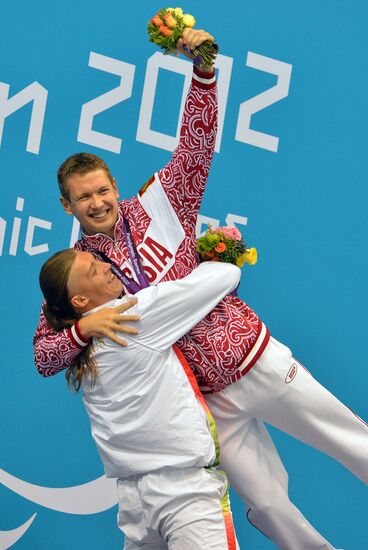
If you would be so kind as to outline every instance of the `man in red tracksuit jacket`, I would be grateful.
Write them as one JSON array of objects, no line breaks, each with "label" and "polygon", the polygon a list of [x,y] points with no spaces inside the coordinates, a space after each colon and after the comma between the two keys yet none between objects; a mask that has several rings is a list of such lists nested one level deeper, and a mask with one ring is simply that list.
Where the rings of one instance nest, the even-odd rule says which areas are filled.
[{"label": "man in red tracksuit jacket", "polygon": [[[221,461],[235,490],[248,505],[248,520],[284,550],[335,549],[309,523],[288,498],[288,476],[263,422],[267,422],[336,458],[361,479],[368,483],[368,427],[314,379],[293,357],[289,349],[271,337],[268,330],[252,309],[237,297],[228,295],[211,313],[177,343],[195,374],[216,421],[221,449]],[[134,279],[134,271],[125,240],[123,219],[126,219],[150,284],[184,277],[197,266],[195,225],[215,146],[217,119],[216,82],[213,68],[194,68],[191,87],[186,100],[179,143],[170,161],[147,181],[135,198],[119,202],[116,183],[102,159],[83,153],[69,157],[59,168],[58,178],[66,213],[75,215],[82,225],[82,236],[75,246],[78,250],[101,251],[117,264],[127,277]],[[43,376],[53,375],[70,366],[92,336],[104,335],[116,339],[120,311],[100,311],[81,320],[71,328],[57,333],[50,328],[42,315],[34,339],[36,367]],[[205,31],[186,30],[183,40],[190,49],[211,38]]]}]

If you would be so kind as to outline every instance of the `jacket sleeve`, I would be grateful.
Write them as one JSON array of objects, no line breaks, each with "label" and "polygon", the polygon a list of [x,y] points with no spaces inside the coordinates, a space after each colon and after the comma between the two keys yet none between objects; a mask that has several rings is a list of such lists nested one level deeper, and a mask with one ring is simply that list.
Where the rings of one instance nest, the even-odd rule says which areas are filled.
[{"label": "jacket sleeve", "polygon": [[202,73],[194,68],[191,86],[186,99],[181,128],[179,143],[171,159],[165,167],[158,172],[158,177],[179,219],[187,233],[193,232],[209,172],[215,146],[217,126],[217,94],[215,73]]},{"label": "jacket sleeve", "polygon": [[54,375],[72,365],[76,358],[88,343],[82,336],[75,326],[65,330],[57,332],[49,325],[41,308],[40,320],[33,339],[35,364],[39,373],[45,377]]},{"label": "jacket sleeve", "polygon": [[182,279],[174,281],[167,281],[140,291],[136,296],[138,298],[137,311],[141,318],[140,331],[138,335],[132,338],[137,340],[142,344],[157,350],[164,350],[172,345],[202,319],[229,293],[236,288],[240,279],[240,269],[232,264],[213,262],[204,262]]}]

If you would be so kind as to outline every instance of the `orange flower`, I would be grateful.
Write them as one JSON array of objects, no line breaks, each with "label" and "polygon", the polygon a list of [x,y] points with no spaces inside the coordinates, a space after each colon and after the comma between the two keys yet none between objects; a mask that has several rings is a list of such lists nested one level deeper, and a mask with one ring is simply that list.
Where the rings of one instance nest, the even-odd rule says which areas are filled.
[{"label": "orange flower", "polygon": [[177,22],[171,13],[166,13],[163,17],[164,20],[167,26],[167,27],[172,28],[176,27]]},{"label": "orange flower", "polygon": [[224,252],[227,248],[225,243],[221,242],[219,242],[215,248],[215,250],[219,253],[220,253]]},{"label": "orange flower", "polygon": [[207,257],[213,258],[215,254],[212,250],[207,252],[206,251],[206,256],[209,256]]},{"label": "orange flower", "polygon": [[171,35],[173,31],[171,29],[164,25],[161,25],[159,28],[160,35],[167,36],[167,37]]},{"label": "orange flower", "polygon": [[162,25],[162,21],[159,15],[157,13],[151,20],[151,21],[156,27],[160,27]]}]

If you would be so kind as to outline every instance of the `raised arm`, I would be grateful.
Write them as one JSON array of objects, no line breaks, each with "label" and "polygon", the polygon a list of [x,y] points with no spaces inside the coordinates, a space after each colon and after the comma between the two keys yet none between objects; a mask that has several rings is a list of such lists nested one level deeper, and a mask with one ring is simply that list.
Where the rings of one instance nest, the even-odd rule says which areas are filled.
[{"label": "raised arm", "polygon": [[137,310],[141,317],[141,326],[138,338],[140,343],[156,349],[165,350],[173,344],[186,333],[212,310],[218,302],[238,285],[240,278],[240,269],[234,265],[214,262],[205,262],[200,265],[187,276],[180,280],[163,282],[154,287],[147,288],[139,292]]},{"label": "raised arm", "polygon": [[40,320],[33,339],[35,364],[39,373],[46,377],[54,375],[71,366],[83,349],[89,343],[89,339],[94,336],[106,336],[117,343],[123,346],[127,345],[126,341],[116,335],[116,331],[137,334],[137,328],[124,325],[125,322],[139,320],[137,315],[121,315],[137,302],[134,298],[114,308],[103,308],[97,312],[81,320],[70,328],[57,332],[49,325],[41,309]]},{"label": "raised arm", "polygon": [[[214,67],[207,69],[202,68],[194,68],[191,86],[186,99],[180,134],[180,141],[171,159],[165,167],[158,172],[159,179],[184,227],[187,231],[194,231],[197,216],[207,180],[214,151],[217,127],[217,94]],[[212,36],[201,30],[187,29],[183,37],[184,43],[189,49],[193,49],[205,40],[213,40]]]}]

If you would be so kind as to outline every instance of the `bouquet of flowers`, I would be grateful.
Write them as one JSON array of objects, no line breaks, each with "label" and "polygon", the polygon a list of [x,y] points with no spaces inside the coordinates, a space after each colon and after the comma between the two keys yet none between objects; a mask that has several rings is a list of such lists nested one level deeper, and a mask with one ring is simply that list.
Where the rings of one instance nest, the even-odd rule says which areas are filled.
[{"label": "bouquet of flowers", "polygon": [[[155,16],[148,22],[148,30],[149,40],[160,46],[164,51],[165,54],[174,52],[177,47],[177,43],[185,28],[193,28],[196,22],[194,17],[190,14],[183,14],[183,9],[178,8],[166,8],[159,10]],[[191,52],[193,56],[195,65],[203,65],[207,67],[212,65],[216,57],[218,50],[218,45],[207,40],[202,44]]]},{"label": "bouquet of flowers", "polygon": [[241,267],[246,263],[253,265],[257,262],[257,252],[256,248],[248,248],[239,230],[234,227],[218,227],[214,229],[209,225],[204,236],[197,238],[197,251],[202,261],[219,261],[233,264]]}]

